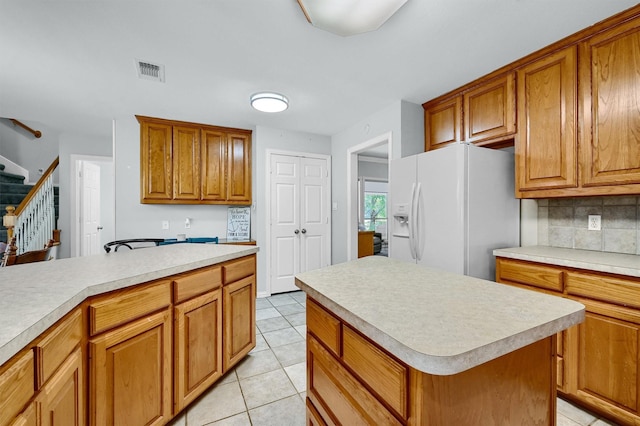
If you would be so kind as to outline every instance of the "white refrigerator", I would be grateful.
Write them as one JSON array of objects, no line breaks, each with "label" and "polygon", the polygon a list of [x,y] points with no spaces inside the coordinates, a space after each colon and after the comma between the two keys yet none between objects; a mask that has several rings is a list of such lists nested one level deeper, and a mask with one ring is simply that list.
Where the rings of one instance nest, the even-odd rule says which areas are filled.
[{"label": "white refrigerator", "polygon": [[391,209],[389,256],[452,272],[495,281],[495,259],[492,253],[494,249],[519,246],[520,203],[514,194],[514,154],[508,151],[483,148],[467,144],[455,144],[431,151],[391,161],[389,197]]}]

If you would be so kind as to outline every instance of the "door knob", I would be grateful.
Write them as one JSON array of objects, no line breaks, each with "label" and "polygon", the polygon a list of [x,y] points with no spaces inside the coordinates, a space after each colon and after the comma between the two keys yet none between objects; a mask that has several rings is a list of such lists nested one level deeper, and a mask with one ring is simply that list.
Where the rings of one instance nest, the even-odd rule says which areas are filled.
[{"label": "door knob", "polygon": [[306,232],[306,228],[305,230],[304,228],[300,231],[304,234],[306,234],[307,230]]},{"label": "door knob", "polygon": [[297,235],[297,233],[298,235],[300,231],[297,229],[293,232]]}]

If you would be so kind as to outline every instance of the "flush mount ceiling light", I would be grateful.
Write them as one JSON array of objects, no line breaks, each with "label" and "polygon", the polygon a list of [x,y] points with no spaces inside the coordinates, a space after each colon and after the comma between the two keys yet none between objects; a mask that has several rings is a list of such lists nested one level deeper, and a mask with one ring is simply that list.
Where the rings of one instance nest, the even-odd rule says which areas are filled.
[{"label": "flush mount ceiling light", "polygon": [[278,112],[282,112],[288,108],[288,99],[283,95],[277,93],[269,92],[262,92],[251,95],[251,100],[251,104],[253,108],[259,111],[273,113]]},{"label": "flush mount ceiling light", "polygon": [[375,30],[388,20],[408,0],[297,0],[307,19],[314,26],[342,36],[349,36]]}]

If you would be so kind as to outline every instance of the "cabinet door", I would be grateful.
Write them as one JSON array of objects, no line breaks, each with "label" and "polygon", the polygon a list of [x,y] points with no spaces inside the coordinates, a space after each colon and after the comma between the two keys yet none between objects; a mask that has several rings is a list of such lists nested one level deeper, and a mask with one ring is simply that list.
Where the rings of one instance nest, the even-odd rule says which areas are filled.
[{"label": "cabinet door", "polygon": [[425,108],[425,152],[434,149],[453,143],[461,142],[462,126],[462,96],[455,96],[455,97],[430,105]]},{"label": "cabinet door", "polygon": [[573,393],[580,399],[600,410],[607,412],[624,422],[636,424],[640,419],[638,415],[640,411],[638,391],[640,384],[639,364],[640,360],[640,315],[637,311],[603,303],[592,302],[581,299],[580,302],[585,304],[587,310],[584,322],[579,325],[575,337],[578,343],[573,346],[577,349],[577,383],[573,383]]},{"label": "cabinet door", "polygon": [[83,379],[83,361],[82,352],[79,347],[76,351],[71,354],[40,392],[38,398],[41,402],[41,426],[56,426],[61,425],[78,426],[83,425],[86,423],[84,406],[85,402],[85,389]]},{"label": "cabinet door", "polygon": [[465,141],[472,142],[482,146],[488,140],[502,140],[512,137],[516,129],[516,101],[514,75],[510,73],[505,76],[464,93],[464,116],[466,132]]},{"label": "cabinet door", "polygon": [[226,199],[226,134],[222,132],[210,130],[207,129],[202,131],[202,143],[201,147],[202,167],[202,171],[201,175],[202,181],[202,200],[222,201]]},{"label": "cabinet door", "polygon": [[9,368],[4,371],[0,370],[0,425],[5,425],[22,411],[34,394],[35,372],[33,351],[28,351],[12,361]]},{"label": "cabinet door", "polygon": [[175,384],[174,388],[175,396],[174,404],[175,408],[174,413],[178,412],[198,396],[222,375],[222,307],[221,292],[219,289],[177,305],[174,309],[175,337]]},{"label": "cabinet door", "polygon": [[558,188],[571,188],[577,186],[577,135],[576,131],[577,103],[577,80],[576,47],[571,47],[543,58],[522,68],[517,71],[518,85],[518,125],[519,133],[516,145],[516,180],[517,190],[524,198],[535,193],[529,191]]},{"label": "cabinet door", "polygon": [[638,70],[640,63],[640,19],[636,19],[596,35],[581,45],[580,65],[584,127],[581,133],[581,174],[583,186],[627,184],[640,184],[640,74]]},{"label": "cabinet door", "polygon": [[153,122],[141,122],[141,202],[152,200],[170,200],[173,196],[173,191],[172,170],[173,166],[172,157],[172,126],[168,124],[161,124]]},{"label": "cabinet door", "polygon": [[171,418],[172,384],[172,356],[171,315],[169,310],[163,310],[100,335],[89,342],[90,358],[90,425],[163,425]]},{"label": "cabinet door", "polygon": [[229,133],[227,137],[227,200],[235,204],[251,204],[251,140],[250,135]]},{"label": "cabinet door", "polygon": [[227,371],[255,347],[256,342],[255,327],[255,299],[256,295],[255,274],[246,278],[228,284],[223,287],[224,333],[224,371]]},{"label": "cabinet door", "polygon": [[173,196],[175,200],[200,200],[200,129],[193,127],[173,126],[173,183],[174,187]]}]

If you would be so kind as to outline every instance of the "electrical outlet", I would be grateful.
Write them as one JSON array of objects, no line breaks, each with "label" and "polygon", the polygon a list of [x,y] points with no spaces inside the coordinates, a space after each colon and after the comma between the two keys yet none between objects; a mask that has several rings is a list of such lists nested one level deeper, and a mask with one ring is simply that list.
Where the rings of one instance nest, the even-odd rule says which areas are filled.
[{"label": "electrical outlet", "polygon": [[189,229],[191,226],[191,220],[190,218],[186,218],[185,223],[185,229]]},{"label": "electrical outlet", "polygon": [[601,215],[588,215],[588,230],[592,230],[599,231],[601,230]]},{"label": "electrical outlet", "polygon": [[165,230],[169,230],[169,221],[162,221],[162,229]]}]

